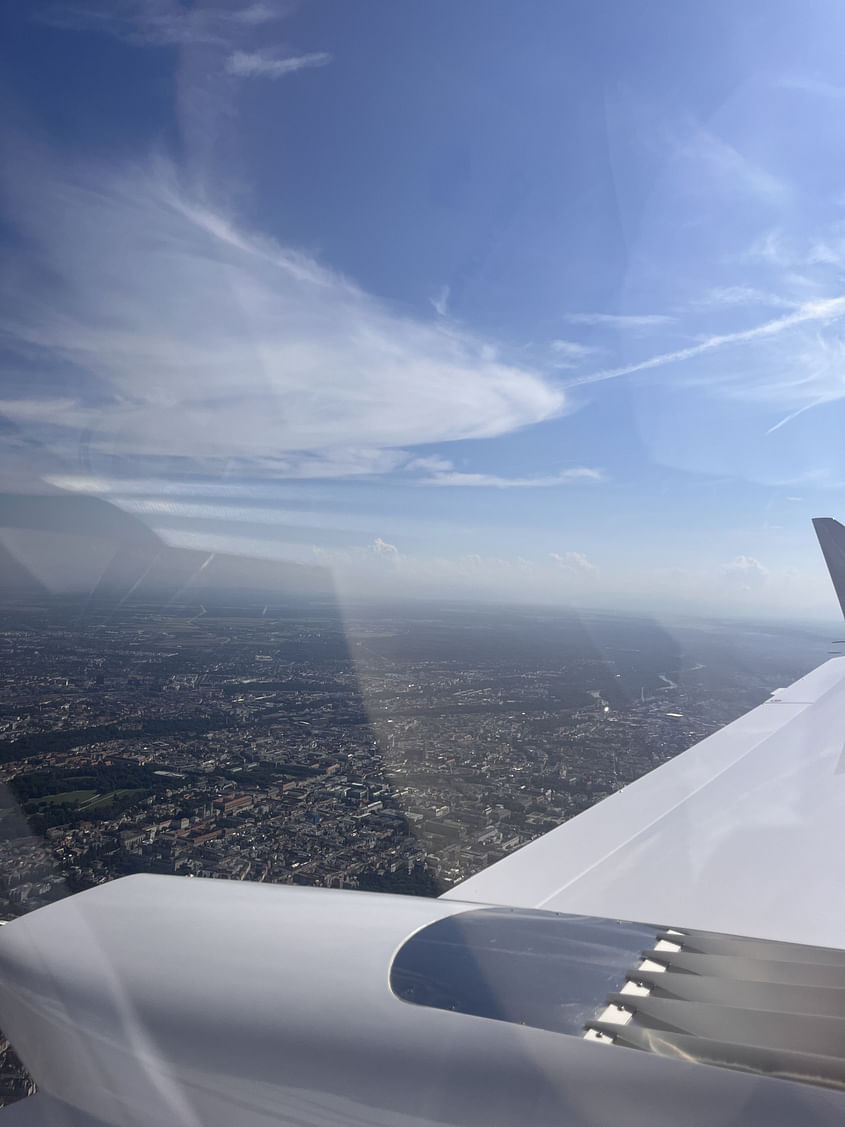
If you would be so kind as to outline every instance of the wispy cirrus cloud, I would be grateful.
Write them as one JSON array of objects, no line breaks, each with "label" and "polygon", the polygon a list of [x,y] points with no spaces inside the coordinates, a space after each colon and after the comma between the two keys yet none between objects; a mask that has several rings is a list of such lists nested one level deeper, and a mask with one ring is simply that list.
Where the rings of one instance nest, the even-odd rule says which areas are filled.
[{"label": "wispy cirrus cloud", "polygon": [[[773,280],[792,287],[806,290],[817,287],[825,267],[833,267],[840,271],[845,263],[845,239],[842,222],[835,222],[810,234],[794,234],[789,238],[781,229],[770,229],[756,236],[740,256],[740,261],[760,264],[768,268],[774,276]],[[729,291],[736,288],[741,292],[746,287],[726,287]],[[816,266],[822,268],[821,272],[815,270]],[[753,294],[761,292],[752,289]]]},{"label": "wispy cirrus cloud", "polygon": [[[117,495],[115,502],[123,511],[143,517],[151,524],[162,518],[178,523],[181,528],[189,530],[202,524],[217,526],[216,531],[246,524],[257,527],[264,526],[269,530],[284,530],[295,526],[300,532],[304,529],[360,532],[367,531],[384,519],[375,513],[319,508],[286,507],[278,504],[271,507],[252,504],[226,504],[223,500],[206,501],[156,496]],[[402,520],[393,523],[403,529]],[[255,499],[248,494],[250,501]]]},{"label": "wispy cirrus cloud", "polygon": [[449,284],[444,284],[435,296],[430,299],[432,305],[438,315],[444,318],[448,313],[448,307],[451,290]]},{"label": "wispy cirrus cloud", "polygon": [[794,252],[790,249],[785,233],[779,228],[770,228],[756,235],[751,242],[739,256],[741,261],[758,262],[770,267],[785,267],[793,264]]},{"label": "wispy cirrus cloud", "polygon": [[601,352],[600,348],[578,342],[562,339],[555,339],[550,342],[550,347],[556,358],[554,367],[573,367],[589,357]]},{"label": "wispy cirrus cloud", "polygon": [[234,34],[280,19],[283,13],[271,3],[258,2],[229,8],[196,5],[188,6],[176,0],[109,0],[108,4],[74,3],[50,5],[35,15],[37,19],[52,26],[69,30],[98,32],[140,46],[227,45]]},{"label": "wispy cirrus cloud", "polygon": [[326,52],[315,52],[278,58],[273,52],[262,50],[250,51],[237,50],[226,60],[226,73],[239,77],[251,78],[255,77],[275,80],[301,70],[326,66],[332,61],[332,56]]},{"label": "wispy cirrus cloud", "polygon": [[603,327],[622,330],[628,329],[635,330],[642,330],[664,326],[670,324],[676,318],[667,314],[614,314],[599,312],[577,312],[564,314],[564,320],[571,324]]},{"label": "wispy cirrus cloud", "polygon": [[433,473],[453,470],[454,466],[452,461],[439,455],[427,455],[412,459],[403,466],[403,470],[410,472],[426,472]]},{"label": "wispy cirrus cloud", "polygon": [[233,12],[231,17],[240,23],[252,26],[259,25],[282,18],[284,13],[278,6],[259,1],[250,4]]},{"label": "wispy cirrus cloud", "polygon": [[[775,337],[789,330],[808,324],[823,324],[838,320],[845,315],[845,297],[835,297],[804,302],[795,311],[744,330],[730,333],[713,335],[698,343],[685,348],[657,354],[634,363],[593,373],[570,381],[570,385],[587,384],[634,374],[692,359],[727,347]],[[777,386],[788,393],[791,383],[781,383]]]},{"label": "wispy cirrus cloud", "polygon": [[221,7],[182,4],[177,0],[113,0],[108,4],[74,4],[50,6],[37,16],[41,21],[64,30],[98,32],[137,46],[156,47],[207,47],[228,50],[223,69],[230,75],[242,78],[254,77],[275,80],[304,69],[326,66],[331,60],[331,55],[324,51],[299,53],[263,46],[251,49],[247,45],[257,29],[282,18],[285,13],[271,3],[257,2],[243,6]]},{"label": "wispy cirrus cloud", "polygon": [[439,471],[419,481],[423,485],[469,487],[518,488],[551,487],[569,485],[577,483],[598,483],[607,479],[600,469],[585,467],[573,467],[559,472],[555,474],[523,477],[509,477],[484,473],[477,473],[448,470]]},{"label": "wispy cirrus cloud", "polygon": [[782,204],[790,191],[788,184],[753,160],[723,138],[708,130],[699,128],[683,146],[682,157],[694,165],[699,178],[706,177],[700,184],[705,191],[709,187],[707,180],[712,181],[715,189],[735,193],[739,191],[769,203]]},{"label": "wispy cirrus cloud", "polygon": [[18,360],[20,379],[7,381],[0,410],[33,441],[71,454],[84,438],[86,456],[94,460],[114,453],[133,462],[135,476],[153,472],[151,458],[180,458],[187,472],[209,462],[271,477],[345,475],[349,472],[389,472],[408,460],[408,446],[499,435],[563,413],[567,408],[565,393],[536,370],[501,359],[494,343],[452,325],[400,315],[318,261],[239,225],[231,216],[186,190],[166,161],[128,168],[59,165],[34,154],[6,166],[6,214],[20,234],[20,252],[9,256],[0,288],[0,328]]},{"label": "wispy cirrus cloud", "polygon": [[743,285],[712,287],[699,297],[688,303],[687,309],[695,312],[737,307],[763,307],[789,309],[795,309],[801,304],[796,300],[754,287]]}]

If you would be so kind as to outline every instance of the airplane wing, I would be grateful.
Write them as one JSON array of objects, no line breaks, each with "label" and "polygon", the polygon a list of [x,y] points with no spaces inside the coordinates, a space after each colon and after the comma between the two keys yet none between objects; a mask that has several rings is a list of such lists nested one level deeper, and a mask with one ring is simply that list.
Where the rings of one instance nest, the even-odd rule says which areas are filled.
[{"label": "airplane wing", "polygon": [[[51,904],[0,929],[0,1021],[39,1086],[40,1094],[4,1112],[9,1127],[231,1127],[365,1125],[369,1127],[504,1127],[527,1120],[535,1127],[629,1127],[832,1124],[845,1122],[845,901],[841,874],[845,826],[845,659],[835,659],[773,696],[765,704],[627,788],[436,900],[175,877],[130,876]],[[837,593],[845,593],[845,527],[826,519],[815,523]]]}]

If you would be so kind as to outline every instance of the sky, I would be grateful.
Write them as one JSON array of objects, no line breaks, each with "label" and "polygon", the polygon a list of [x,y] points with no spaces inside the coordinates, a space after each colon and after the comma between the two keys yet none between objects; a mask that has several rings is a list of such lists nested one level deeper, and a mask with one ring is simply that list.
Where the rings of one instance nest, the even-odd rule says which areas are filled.
[{"label": "sky", "polygon": [[845,55],[845,10],[837,1],[674,3],[407,0],[404,4],[266,0],[185,4],[169,0],[45,3],[29,0],[4,6],[0,54],[5,120],[0,130],[0,360],[0,468],[10,490],[104,497],[177,546],[328,567],[342,593],[462,597],[829,617],[836,609],[809,518],[845,515]]}]

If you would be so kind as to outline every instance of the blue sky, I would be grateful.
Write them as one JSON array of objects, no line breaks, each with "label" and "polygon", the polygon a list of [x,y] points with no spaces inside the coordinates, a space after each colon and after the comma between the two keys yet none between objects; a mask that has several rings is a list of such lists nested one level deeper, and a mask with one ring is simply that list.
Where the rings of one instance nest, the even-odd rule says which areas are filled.
[{"label": "blue sky", "polygon": [[148,522],[172,543],[331,566],[343,590],[680,606],[727,612],[831,612],[832,600],[808,518],[845,513],[845,380],[843,374],[845,231],[845,9],[832,3],[429,3],[117,3],[8,4],[0,46],[7,121],[2,133],[2,302],[4,473],[16,486],[99,493]]}]

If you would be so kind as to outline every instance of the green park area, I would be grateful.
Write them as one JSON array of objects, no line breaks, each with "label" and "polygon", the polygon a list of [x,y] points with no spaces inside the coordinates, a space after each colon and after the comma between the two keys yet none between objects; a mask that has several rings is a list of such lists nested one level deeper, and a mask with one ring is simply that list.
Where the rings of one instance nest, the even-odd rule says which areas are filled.
[{"label": "green park area", "polygon": [[104,793],[91,789],[82,789],[62,792],[31,799],[26,804],[27,811],[37,811],[41,806],[58,805],[76,806],[80,812],[99,808],[110,804],[116,799],[143,794],[143,788],[118,788]]},{"label": "green park area", "polygon": [[152,768],[127,761],[113,761],[107,764],[90,765],[80,769],[49,769],[21,773],[10,780],[9,787],[31,829],[40,834],[55,826],[77,824],[83,821],[99,821],[114,818],[139,801],[151,794],[165,789],[168,780],[156,775]]}]

